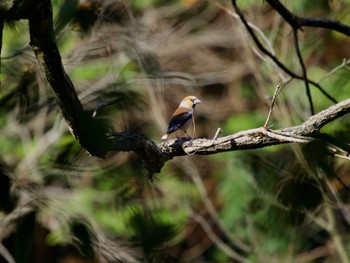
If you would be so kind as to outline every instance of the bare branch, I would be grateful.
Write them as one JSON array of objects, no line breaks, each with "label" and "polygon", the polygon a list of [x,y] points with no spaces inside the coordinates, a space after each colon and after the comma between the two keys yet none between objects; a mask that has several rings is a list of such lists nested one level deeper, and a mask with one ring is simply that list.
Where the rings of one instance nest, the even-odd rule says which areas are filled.
[{"label": "bare branch", "polygon": [[212,142],[212,146],[213,145],[215,141],[218,137],[219,135],[223,130],[220,128],[218,128],[213,138],[212,139],[211,144]]},{"label": "bare branch", "polygon": [[16,262],[13,257],[5,246],[1,243],[0,244],[0,255],[9,263],[14,263]]},{"label": "bare branch", "polygon": [[315,114],[314,113],[314,108],[312,100],[312,98],[310,90],[309,83],[307,75],[307,70],[300,50],[298,36],[298,30],[294,28],[293,27],[293,31],[294,43],[297,55],[302,71],[304,81],[306,90],[306,94],[310,105],[311,115]]},{"label": "bare branch", "polygon": [[276,100],[277,96],[279,92],[291,79],[288,79],[286,82],[280,83],[276,86],[272,99],[271,104],[269,110],[269,112],[264,125],[263,127],[267,128],[267,126],[271,117],[272,113]]},{"label": "bare branch", "polygon": [[[304,80],[304,77],[297,74],[285,66],[278,58],[265,48],[253,31],[248,22],[241,11],[238,7],[236,1],[237,0],[232,0],[232,3],[236,13],[237,13],[248,32],[251,36],[254,42],[261,52],[262,52],[270,58],[279,67],[286,73],[293,78],[301,80]],[[330,100],[335,103],[337,102],[334,98],[323,89],[320,84],[314,81],[307,79],[307,81],[318,89]]]},{"label": "bare branch", "polygon": [[330,76],[336,72],[340,69],[344,67],[345,67],[350,64],[350,59],[346,59],[344,58],[341,64],[338,66],[334,68],[330,71],[328,72],[320,78],[317,82],[318,83],[319,83]]},{"label": "bare branch", "polygon": [[[341,117],[350,112],[350,98],[332,106],[312,116],[301,125],[277,130],[269,130],[263,127],[239,132],[228,136],[216,138],[214,142],[210,139],[203,138],[199,139],[180,138],[163,142],[157,146],[154,142],[143,135],[133,132],[112,133],[109,137],[108,151],[133,151],[143,159],[150,176],[154,173],[160,172],[165,162],[177,156],[182,156],[195,154],[200,155],[208,155],[222,152],[255,149],[261,148],[274,145],[290,143],[306,143],[318,138],[317,136],[322,127],[336,119]],[[346,150],[343,154],[347,154]]]},{"label": "bare branch", "polygon": [[330,29],[331,30],[336,31],[345,35],[350,36],[350,27],[338,21],[328,19],[312,18],[306,18],[297,16],[292,13],[286,8],[283,5],[280,1],[276,0],[266,0],[284,19],[287,23],[288,23],[295,29],[299,29],[303,26],[310,27],[314,27]]}]

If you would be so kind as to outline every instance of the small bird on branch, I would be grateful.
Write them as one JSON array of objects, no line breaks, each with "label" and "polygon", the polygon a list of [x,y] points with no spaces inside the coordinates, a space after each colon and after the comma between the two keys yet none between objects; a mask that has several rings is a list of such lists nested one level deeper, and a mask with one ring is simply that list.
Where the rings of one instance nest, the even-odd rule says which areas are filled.
[{"label": "small bird on branch", "polygon": [[[194,120],[194,116],[195,106],[201,102],[197,97],[193,96],[186,96],[181,102],[179,106],[175,111],[169,123],[167,131],[161,138],[163,140],[167,139],[170,134],[178,130],[179,129],[183,130],[186,135],[191,138],[193,138],[192,137],[188,135],[187,130],[191,124],[192,121],[194,126],[195,125]],[[194,130],[195,132],[195,127]]]}]

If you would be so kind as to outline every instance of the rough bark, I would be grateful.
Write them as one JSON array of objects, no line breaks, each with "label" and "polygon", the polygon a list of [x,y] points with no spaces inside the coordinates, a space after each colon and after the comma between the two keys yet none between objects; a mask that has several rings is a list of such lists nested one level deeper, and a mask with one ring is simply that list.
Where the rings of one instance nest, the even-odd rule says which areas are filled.
[{"label": "rough bark", "polygon": [[29,18],[30,44],[31,45],[41,69],[45,76],[48,83],[55,95],[58,103],[65,119],[71,132],[83,147],[93,156],[103,157],[106,153],[106,148],[107,138],[104,130],[98,121],[91,117],[88,113],[84,111],[83,107],[75,91],[74,86],[70,79],[64,70],[62,63],[60,54],[56,44],[53,27],[52,14],[52,9],[50,0],[43,0],[39,5],[32,8]]},{"label": "rough bark", "polygon": [[[109,146],[109,151],[134,151],[142,157],[145,162],[145,166],[150,173],[159,172],[166,161],[178,156],[191,155],[195,154],[200,155],[208,155],[222,152],[243,150],[256,149],[274,145],[290,143],[308,143],[321,137],[320,129],[332,121],[341,117],[350,112],[350,98],[328,108],[312,116],[300,125],[277,130],[270,130],[263,127],[239,132],[238,133],[222,137],[210,139],[200,138],[192,140],[186,138],[169,140],[158,145],[143,135],[128,132],[111,134],[109,138],[110,141]],[[348,155],[347,151],[343,149],[342,154],[346,156]],[[337,148],[334,144],[329,146]]]}]

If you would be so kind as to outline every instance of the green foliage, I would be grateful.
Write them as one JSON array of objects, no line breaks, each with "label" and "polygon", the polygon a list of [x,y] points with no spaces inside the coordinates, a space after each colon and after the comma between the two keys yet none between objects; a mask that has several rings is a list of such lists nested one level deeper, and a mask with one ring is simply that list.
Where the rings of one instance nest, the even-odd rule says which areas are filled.
[{"label": "green foliage", "polygon": [[246,112],[248,113],[238,115],[230,118],[226,121],[224,129],[225,133],[230,134],[243,130],[251,129],[259,127],[261,127],[264,123],[267,117],[266,112],[260,111],[256,111],[258,112],[251,111],[253,112]]},{"label": "green foliage", "polygon": [[135,211],[132,216],[130,220],[130,225],[133,230],[135,234],[135,239],[140,243],[143,250],[146,255],[151,253],[154,248],[158,248],[160,246],[165,242],[173,238],[174,234],[174,226],[168,223],[165,223],[158,220],[151,216],[139,211]]}]

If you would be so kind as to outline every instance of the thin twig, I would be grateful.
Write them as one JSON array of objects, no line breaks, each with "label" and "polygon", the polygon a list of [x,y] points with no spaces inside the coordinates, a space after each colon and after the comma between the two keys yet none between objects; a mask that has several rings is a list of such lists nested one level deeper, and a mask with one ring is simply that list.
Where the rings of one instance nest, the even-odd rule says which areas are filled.
[{"label": "thin twig", "polygon": [[1,243],[0,244],[0,255],[9,263],[13,263],[17,262],[15,260],[6,247]]},{"label": "thin twig", "polygon": [[[288,68],[275,56],[263,46],[245,18],[243,14],[237,5],[236,0],[231,0],[232,3],[234,7],[236,13],[237,13],[248,32],[251,36],[254,42],[260,50],[262,52],[266,55],[272,59],[272,61],[286,73],[290,76],[297,79],[302,80],[304,80],[304,77],[297,74],[292,71]],[[328,99],[335,103],[337,103],[337,101],[321,87],[321,85],[313,81],[308,79],[307,81],[314,86],[319,89],[321,93],[325,95]]]},{"label": "thin twig", "polygon": [[225,253],[231,258],[239,262],[251,262],[250,260],[237,253],[237,252],[233,250],[228,246],[216,235],[207,221],[200,215],[193,212],[192,217],[195,221],[199,223],[210,239],[211,240]]},{"label": "thin twig", "polygon": [[193,129],[193,135],[191,139],[191,142],[194,138],[195,134],[195,121],[194,117],[195,113],[195,110],[193,110],[193,113],[191,117],[192,117]]},{"label": "thin twig", "polygon": [[[335,247],[335,249],[337,252],[341,262],[348,263],[350,262],[350,258],[345,245],[339,232],[339,230],[337,224],[336,216],[335,212],[331,206],[328,194],[326,193],[326,189],[321,188],[324,201],[325,203],[325,214],[329,224],[330,228],[328,232],[332,239]],[[335,193],[335,189],[334,189],[327,178],[325,178],[326,185],[331,193]]]},{"label": "thin twig", "polygon": [[281,89],[289,82],[290,82],[291,78],[290,77],[287,81],[282,83],[282,82],[277,85],[274,92],[271,103],[269,110],[269,112],[267,118],[263,127],[266,128],[270,120],[272,113],[276,100],[278,94]]},{"label": "thin twig", "polygon": [[338,66],[334,68],[330,71],[328,72],[319,79],[316,83],[319,83],[328,77],[333,74],[340,69],[348,65],[349,63],[350,65],[350,59],[348,59],[344,58],[341,64]]},{"label": "thin twig", "polygon": [[225,225],[220,218],[220,217],[209,196],[203,181],[199,173],[197,168],[193,164],[193,163],[190,159],[186,159],[182,164],[182,166],[188,175],[189,175],[196,186],[201,196],[202,201],[206,208],[206,209],[222,233],[232,244],[243,251],[247,252],[251,251],[251,247],[247,244],[243,243],[240,239],[234,236],[231,232]]},{"label": "thin twig", "polygon": [[219,135],[223,130],[220,128],[218,128],[211,142],[211,145],[215,145],[214,144],[217,139]]},{"label": "thin twig", "polygon": [[[265,42],[271,54],[275,56],[275,51],[271,42],[261,29],[250,21],[248,21],[248,25],[259,34],[259,35]],[[253,46],[252,47],[253,52],[261,59],[261,60],[269,63],[273,66],[276,71],[278,75],[282,80],[283,81],[285,81],[285,78],[282,73],[279,67],[273,61],[269,60],[265,57],[263,55],[259,50]],[[228,14],[238,20],[240,20],[240,17],[235,13],[231,10],[222,5],[218,4],[216,5]]]},{"label": "thin twig", "polygon": [[309,83],[307,75],[307,71],[301,52],[298,39],[298,30],[297,28],[293,28],[293,32],[294,44],[299,62],[301,67],[305,85],[306,90],[306,94],[309,102],[310,107],[311,115],[314,115],[314,108],[312,100],[312,98],[310,90]]},{"label": "thin twig", "polygon": [[334,158],[335,157],[343,159],[350,160],[350,156],[346,156],[338,154],[334,154]]}]

